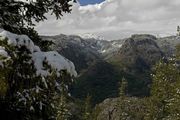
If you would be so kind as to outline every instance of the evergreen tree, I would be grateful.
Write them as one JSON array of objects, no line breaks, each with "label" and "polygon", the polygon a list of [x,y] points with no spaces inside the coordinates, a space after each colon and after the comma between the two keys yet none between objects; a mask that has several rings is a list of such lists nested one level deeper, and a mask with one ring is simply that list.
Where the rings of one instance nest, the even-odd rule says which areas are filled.
[{"label": "evergreen tree", "polygon": [[42,41],[37,32],[34,30],[35,22],[37,23],[41,21],[43,21],[47,19],[45,15],[45,14],[50,13],[55,16],[56,16],[57,19],[61,18],[63,15],[63,13],[70,13],[72,4],[69,3],[71,2],[75,2],[75,0],[1,0],[0,3],[0,28],[2,28],[8,31],[18,34],[25,34],[29,36],[34,42],[42,48],[47,48],[46,46],[50,43],[47,41]]},{"label": "evergreen tree", "polygon": [[71,114],[67,105],[68,104],[67,99],[64,94],[63,91],[60,96],[59,104],[58,107],[57,120],[70,120]]},{"label": "evergreen tree", "polygon": [[179,43],[176,47],[176,59],[179,60],[180,60],[180,45]]},{"label": "evergreen tree", "polygon": [[[36,75],[36,69],[33,62],[32,57],[31,51],[23,45],[19,46],[15,46],[8,44],[7,39],[5,40],[0,40],[0,47],[6,50],[9,56],[7,59],[0,55],[0,103],[0,111],[7,119],[22,120],[55,119],[57,115],[57,111],[56,104],[59,99],[59,95],[61,95],[61,101],[65,101],[66,101],[67,87],[71,83],[71,79],[70,75],[66,74],[61,74],[60,77],[57,73],[57,70],[53,70],[48,64],[45,57],[43,67],[48,71],[50,75],[45,77],[46,76]],[[63,14],[63,12],[70,12],[72,4],[70,4],[73,0],[25,0],[4,0],[0,2],[0,28],[10,31],[17,34],[25,34],[29,36],[36,44],[40,45],[43,50],[47,50],[49,46],[50,42],[41,40],[37,33],[34,29],[34,21],[38,22],[46,20],[45,14],[51,12],[58,20]],[[66,90],[61,90],[57,84],[62,84]],[[1,63],[2,60],[5,63]],[[65,102],[64,105],[68,105]],[[18,44],[18,38],[17,41]],[[58,72],[61,73],[61,71]]]},{"label": "evergreen tree", "polygon": [[180,26],[177,26],[177,36],[180,36]]},{"label": "evergreen tree", "polygon": [[[8,53],[8,57],[3,57],[5,56],[0,55],[0,68],[1,66],[0,73],[0,100],[1,98],[0,105],[0,111],[6,119],[23,120],[51,119],[55,119],[57,115],[56,101],[58,101],[61,94],[63,96],[60,101],[64,101],[64,95],[66,99],[68,92],[68,87],[72,81],[71,76],[65,71],[59,71],[60,75],[57,74],[57,70],[53,70],[51,66],[48,63],[45,56],[43,63],[44,70],[48,71],[50,75],[46,76],[37,75],[33,60],[32,59],[32,55],[29,50],[24,46],[15,46],[9,45],[6,38],[6,40],[0,40],[0,44],[1,48],[0,49],[4,50]],[[67,106],[66,101],[63,105]]]},{"label": "evergreen tree", "polygon": [[55,15],[57,19],[62,17],[63,16],[63,12],[70,12],[71,10],[71,6],[73,6],[69,3],[74,1],[76,0],[42,0],[44,1],[40,0],[3,0],[1,1],[0,2],[0,17],[1,15],[0,23],[1,27],[5,28],[3,29],[10,28],[19,28],[29,26],[34,26],[33,20],[34,21],[38,22],[46,20],[47,19],[45,15],[47,13],[51,12],[51,14]]},{"label": "evergreen tree", "polygon": [[128,110],[127,112],[125,107],[126,107],[125,103],[126,105],[126,96],[128,83],[126,79],[123,77],[119,85],[119,98],[117,103],[117,107],[119,115],[119,120],[124,120],[128,118]]},{"label": "evergreen tree", "polygon": [[161,61],[155,66],[154,70],[153,81],[151,95],[152,93],[151,102],[150,100],[151,107],[148,115],[150,120],[151,119],[169,119],[178,120],[180,117],[179,118],[180,109],[178,105],[180,101],[180,95],[179,91],[180,85],[180,71],[178,61],[179,61],[178,58],[173,58],[166,62]]},{"label": "evergreen tree", "polygon": [[83,120],[91,120],[91,116],[92,118],[91,114],[92,110],[91,105],[91,96],[87,95],[86,99],[85,100],[83,114]]},{"label": "evergreen tree", "polygon": [[120,86],[119,89],[119,97],[123,98],[123,96],[124,98],[127,92],[127,88],[128,84],[127,80],[123,77],[119,85]]},{"label": "evergreen tree", "polygon": [[70,109],[68,106],[69,102],[68,101],[69,92],[68,94],[68,85],[66,84],[68,79],[66,78],[67,74],[67,73],[68,72],[64,71],[59,72],[61,73],[60,77],[61,81],[59,86],[60,92],[60,100],[59,98],[58,103],[57,107],[58,105],[57,111],[58,109],[57,114],[57,120],[70,120],[71,116]]},{"label": "evergreen tree", "polygon": [[[3,65],[0,72],[2,79],[6,84],[7,88],[6,89],[4,100],[6,105],[4,109],[6,112],[6,110],[10,112],[9,114],[13,114],[12,115],[13,119],[38,119],[43,118],[43,108],[45,108],[52,102],[46,102],[51,100],[47,98],[47,93],[49,92],[53,92],[50,88],[46,88],[49,87],[48,82],[52,82],[52,80],[50,81],[46,81],[46,83],[44,83],[45,79],[44,77],[36,75],[36,70],[34,67],[30,53],[30,51],[24,46],[19,47],[15,47],[10,45],[8,45],[7,40],[3,40],[0,42],[0,46],[3,46],[10,56],[9,57],[10,59],[6,61]],[[18,117],[13,117],[14,115]]]}]

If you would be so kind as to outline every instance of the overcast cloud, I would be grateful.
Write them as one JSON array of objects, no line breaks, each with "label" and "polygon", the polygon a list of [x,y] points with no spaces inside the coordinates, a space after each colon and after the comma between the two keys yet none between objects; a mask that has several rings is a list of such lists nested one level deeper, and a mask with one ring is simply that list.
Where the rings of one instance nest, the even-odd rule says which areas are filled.
[{"label": "overcast cloud", "polygon": [[41,35],[56,35],[61,33],[66,34],[77,34],[90,33],[102,36],[106,39],[117,39],[130,36],[131,34],[140,33],[149,33],[157,35],[164,35],[176,34],[176,29],[177,25],[180,25],[180,17],[179,13],[180,9],[180,0],[107,0],[104,2],[96,5],[80,6],[79,3],[74,4],[72,14],[65,14],[61,20],[57,20],[53,17],[48,16],[48,20],[44,22],[38,23],[36,28]]}]

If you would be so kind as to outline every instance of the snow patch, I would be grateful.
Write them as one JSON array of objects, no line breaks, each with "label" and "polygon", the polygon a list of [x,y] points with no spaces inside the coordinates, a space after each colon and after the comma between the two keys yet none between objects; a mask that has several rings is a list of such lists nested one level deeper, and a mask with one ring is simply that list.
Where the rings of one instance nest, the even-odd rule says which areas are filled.
[{"label": "snow patch", "polygon": [[44,69],[43,62],[47,62],[47,64],[51,66],[53,68],[58,71],[63,70],[67,70],[71,75],[72,76],[77,76],[77,74],[75,70],[74,64],[70,61],[59,54],[55,51],[52,51],[48,52],[35,52],[32,56],[32,58],[34,62],[34,64],[37,70],[37,74],[39,75],[46,76],[50,73],[48,71]]},{"label": "snow patch", "polygon": [[104,38],[100,36],[98,36],[94,34],[89,33],[85,33],[83,34],[79,34],[77,35],[84,39],[93,39],[100,40],[104,40]]},{"label": "snow patch", "polygon": [[4,47],[0,46],[0,56],[7,57],[5,58],[9,57],[8,53],[6,52]]},{"label": "snow patch", "polygon": [[111,45],[115,48],[121,48],[122,46],[122,44],[119,44],[115,42]]},{"label": "snow patch", "polygon": [[0,35],[2,39],[0,40],[3,40],[7,38],[8,40],[8,44],[11,45],[19,47],[25,46],[28,50],[32,53],[38,50],[39,50],[41,49],[37,46],[35,46],[33,42],[28,36],[24,35],[19,35],[6,31],[2,31],[0,34]]}]

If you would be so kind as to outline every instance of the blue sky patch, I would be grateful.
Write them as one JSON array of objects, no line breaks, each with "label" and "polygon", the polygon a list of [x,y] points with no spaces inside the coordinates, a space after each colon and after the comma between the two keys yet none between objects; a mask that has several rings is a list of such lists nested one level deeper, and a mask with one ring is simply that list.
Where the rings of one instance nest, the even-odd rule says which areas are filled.
[{"label": "blue sky patch", "polygon": [[79,0],[80,4],[84,6],[84,5],[93,4],[100,3],[106,0]]}]

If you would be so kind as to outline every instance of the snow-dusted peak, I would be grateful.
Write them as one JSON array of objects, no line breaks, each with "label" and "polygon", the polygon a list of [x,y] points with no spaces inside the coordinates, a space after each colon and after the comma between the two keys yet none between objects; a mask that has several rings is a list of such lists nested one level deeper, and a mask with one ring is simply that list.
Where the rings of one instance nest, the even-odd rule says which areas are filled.
[{"label": "snow-dusted peak", "polygon": [[84,39],[91,39],[102,40],[106,40],[101,36],[99,36],[94,34],[88,33],[84,33],[86,34],[79,34],[77,35]]}]

